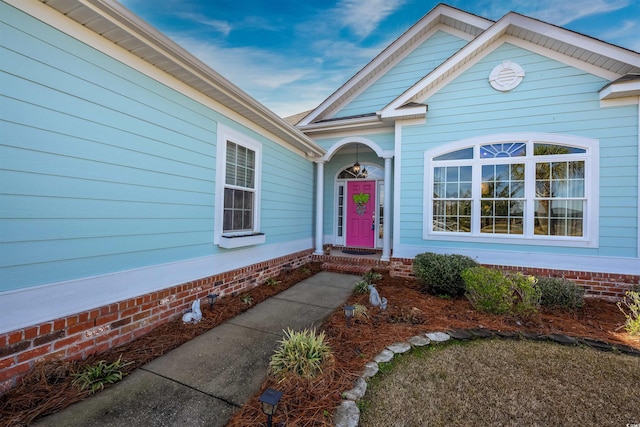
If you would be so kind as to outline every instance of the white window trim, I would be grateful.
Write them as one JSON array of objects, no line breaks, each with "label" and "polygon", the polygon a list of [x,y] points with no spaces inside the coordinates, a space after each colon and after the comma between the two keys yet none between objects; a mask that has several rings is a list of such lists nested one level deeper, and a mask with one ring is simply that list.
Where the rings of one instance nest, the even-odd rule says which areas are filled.
[{"label": "white window trim", "polygon": [[[543,133],[511,133],[484,136],[457,141],[424,152],[423,229],[423,239],[449,241],[504,244],[579,247],[599,247],[599,140],[581,137]],[[493,235],[481,234],[476,224],[479,220],[476,214],[472,220],[472,233],[438,232],[431,231],[431,225],[433,220],[432,203],[433,169],[434,164],[431,159],[445,153],[474,146],[474,160],[465,161],[474,166],[473,189],[473,212],[477,213],[479,204],[478,184],[480,165],[487,162],[480,160],[479,145],[492,143],[511,142],[516,141],[527,142],[527,153],[532,153],[533,142],[572,146],[586,149],[588,153],[552,156],[554,160],[581,159],[585,160],[585,189],[586,207],[584,213],[585,235],[581,237],[559,236],[511,235]],[[528,167],[525,192],[528,196],[534,190],[534,184],[531,178],[532,170]],[[438,161],[437,164],[444,166],[461,164],[457,159],[448,161]],[[532,221],[532,211],[526,208],[525,223]],[[510,164],[516,161],[511,157]],[[499,158],[491,161],[501,162]],[[533,200],[530,196],[526,200]]]},{"label": "white window trim", "polygon": [[[233,248],[264,243],[266,239],[264,234],[260,234],[261,190],[262,143],[240,132],[222,124],[218,124],[217,131],[216,183],[215,200],[214,233],[214,244],[227,248]],[[222,233],[223,227],[224,195],[226,168],[226,157],[227,141],[249,148],[255,152],[255,193],[253,225],[253,231],[245,233],[230,233],[226,234]]]}]

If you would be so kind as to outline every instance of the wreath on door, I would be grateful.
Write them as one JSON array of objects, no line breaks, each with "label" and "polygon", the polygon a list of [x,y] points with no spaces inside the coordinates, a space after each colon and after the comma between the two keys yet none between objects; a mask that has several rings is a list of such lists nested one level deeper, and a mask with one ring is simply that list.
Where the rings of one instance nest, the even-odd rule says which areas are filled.
[{"label": "wreath on door", "polygon": [[370,198],[370,194],[361,192],[358,194],[353,194],[352,198],[356,205],[356,213],[359,215],[364,215],[366,211],[366,205]]}]

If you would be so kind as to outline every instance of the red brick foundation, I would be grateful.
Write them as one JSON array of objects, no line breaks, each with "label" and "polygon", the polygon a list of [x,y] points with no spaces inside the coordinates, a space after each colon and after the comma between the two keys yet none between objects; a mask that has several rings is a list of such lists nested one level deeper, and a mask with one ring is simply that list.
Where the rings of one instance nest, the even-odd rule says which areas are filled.
[{"label": "red brick foundation", "polygon": [[201,299],[212,293],[217,293],[222,296],[247,290],[259,285],[269,278],[278,275],[284,268],[295,268],[310,262],[312,250],[308,250],[216,275],[93,309],[62,318],[53,320],[0,335],[0,395],[16,385],[16,381],[29,371],[36,362],[55,359],[73,360],[85,358],[92,354],[99,353],[130,341],[149,332],[153,329],[182,315],[191,305],[195,299]]},{"label": "red brick foundation", "polygon": [[[588,296],[612,300],[616,300],[622,297],[626,291],[634,285],[640,284],[640,275],[630,275],[610,273],[587,272],[566,270],[545,269],[539,268],[515,267],[492,265],[483,265],[486,267],[495,268],[507,272],[520,272],[524,274],[542,277],[563,277],[572,281],[585,288],[587,297]],[[391,259],[390,266],[390,274],[395,277],[409,277],[414,278],[413,267],[413,259],[401,258]]]}]

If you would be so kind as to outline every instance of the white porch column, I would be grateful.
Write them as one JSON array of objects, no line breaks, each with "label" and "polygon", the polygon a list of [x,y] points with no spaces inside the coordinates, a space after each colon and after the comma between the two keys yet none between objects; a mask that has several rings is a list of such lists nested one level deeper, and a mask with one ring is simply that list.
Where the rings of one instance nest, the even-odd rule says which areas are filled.
[{"label": "white porch column", "polygon": [[324,161],[318,161],[316,164],[316,209],[315,240],[315,250],[314,254],[319,255],[323,255],[323,195],[324,191],[323,187],[324,175]]},{"label": "white porch column", "polygon": [[391,181],[392,157],[385,157],[384,160],[384,212],[383,247],[381,259],[383,261],[389,261],[391,252],[391,211],[392,211],[391,207],[392,203],[391,198],[392,191],[391,186]]}]

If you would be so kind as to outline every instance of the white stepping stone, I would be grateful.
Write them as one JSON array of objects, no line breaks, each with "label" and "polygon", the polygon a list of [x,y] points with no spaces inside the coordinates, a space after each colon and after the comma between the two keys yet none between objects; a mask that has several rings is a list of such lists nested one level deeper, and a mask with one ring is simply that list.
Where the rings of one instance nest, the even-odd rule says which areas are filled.
[{"label": "white stepping stone", "polygon": [[434,332],[432,333],[427,333],[426,335],[432,342],[437,343],[449,341],[450,337],[448,334],[441,332]]},{"label": "white stepping stone", "polygon": [[343,400],[341,404],[337,409],[335,413],[334,422],[335,427],[358,427],[360,412],[355,402],[351,400]]},{"label": "white stepping stone", "polygon": [[352,400],[356,401],[361,399],[365,395],[367,388],[367,384],[363,378],[358,378],[355,383],[354,388],[348,391],[342,393],[342,399]]},{"label": "white stepping stone", "polygon": [[416,347],[420,347],[424,346],[429,345],[431,341],[428,337],[424,336],[415,336],[410,338],[409,338],[408,342],[412,345]]},{"label": "white stepping stone", "polygon": [[382,350],[379,354],[375,356],[373,360],[378,363],[388,362],[392,360],[394,356],[394,354],[392,351],[388,350],[384,349],[386,350]]},{"label": "white stepping stone", "polygon": [[369,362],[365,365],[365,369],[364,372],[362,376],[364,378],[369,378],[375,376],[379,370],[378,364],[375,362]]},{"label": "white stepping stone", "polygon": [[408,343],[404,342],[399,342],[388,346],[386,348],[396,354],[404,353],[410,350],[412,346]]}]

